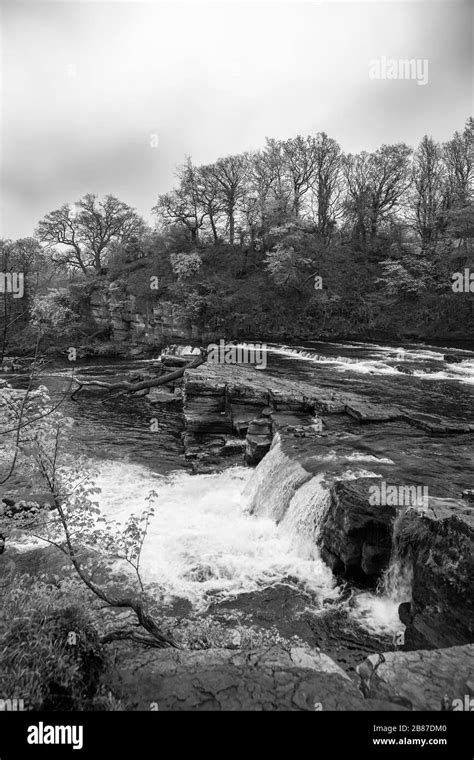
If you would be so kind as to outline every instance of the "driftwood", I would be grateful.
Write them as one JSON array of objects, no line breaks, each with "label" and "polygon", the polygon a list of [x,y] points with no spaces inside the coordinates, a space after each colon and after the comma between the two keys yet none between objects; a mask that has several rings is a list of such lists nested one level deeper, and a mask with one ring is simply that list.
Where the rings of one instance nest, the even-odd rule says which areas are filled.
[{"label": "driftwood", "polygon": [[109,383],[95,380],[89,381],[85,381],[74,378],[75,382],[79,385],[73,392],[70,397],[74,400],[76,394],[84,388],[91,387],[103,388],[109,392],[114,391],[123,391],[127,393],[131,393],[159,386],[170,382],[183,376],[185,371],[199,366],[207,361],[207,352],[201,348],[201,354],[192,361],[184,366],[179,368],[172,372],[157,378],[152,378],[139,382],[122,381],[113,383]]}]

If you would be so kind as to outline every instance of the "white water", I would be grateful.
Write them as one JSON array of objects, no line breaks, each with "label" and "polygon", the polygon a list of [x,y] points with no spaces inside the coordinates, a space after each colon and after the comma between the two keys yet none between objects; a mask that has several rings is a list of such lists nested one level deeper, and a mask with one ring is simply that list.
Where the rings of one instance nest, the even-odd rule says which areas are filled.
[{"label": "white water", "polygon": [[277,433],[274,438],[270,450],[257,467],[245,492],[252,512],[257,515],[270,518],[277,523],[283,518],[295,492],[303,483],[311,478],[311,474],[306,471],[297,461],[289,458],[282,452],[280,444],[280,437]]},{"label": "white water", "polygon": [[[158,585],[166,601],[177,597],[189,600],[197,610],[204,610],[212,601],[218,601],[283,581],[290,576],[297,579],[320,600],[339,597],[340,591],[330,570],[322,561],[316,541],[321,520],[329,503],[329,487],[321,474],[305,480],[286,469],[288,461],[277,442],[255,471],[236,466],[220,473],[195,475],[180,472],[164,478],[140,465],[113,461],[100,463],[100,474],[94,479],[101,492],[98,499],[105,516],[124,522],[130,514],[140,512],[147,504],[146,497],[152,489],[156,491],[155,515],[150,524],[142,555],[142,572],[146,581]],[[392,590],[386,588],[382,594],[361,593],[352,598],[348,613],[371,632],[398,631],[401,626],[397,613],[398,603]],[[348,478],[376,475],[364,469],[348,470],[343,475]],[[280,497],[285,471],[289,476],[289,484]],[[256,498],[262,509],[250,514]],[[278,525],[274,517],[279,513],[281,517]],[[375,460],[368,456],[361,459]]]},{"label": "white water", "polygon": [[248,511],[249,501],[241,494],[253,471],[240,467],[235,467],[218,474],[192,475],[177,473],[165,479],[154,475],[143,466],[110,462],[103,467],[95,483],[102,491],[98,498],[104,514],[114,519],[125,520],[131,512],[138,512],[146,506],[145,497],[152,488],[159,494],[143,551],[142,568],[146,581],[159,583],[165,598],[181,597],[188,600],[198,609],[205,609],[209,603],[266,586],[291,576],[299,578],[306,587],[322,598],[337,597],[338,593],[331,573],[317,555],[306,557],[295,551],[290,535],[278,527],[273,520],[260,516],[250,516]]},{"label": "white water", "polygon": [[430,372],[413,368],[413,376],[428,380],[452,380],[469,385],[474,384],[474,363],[473,352],[454,349],[446,349],[447,352],[464,356],[462,362],[455,364],[444,362],[444,353],[434,350],[417,348],[403,349],[403,356],[398,354],[399,349],[387,346],[380,346],[376,344],[354,344],[341,345],[340,348],[362,346],[370,349],[367,358],[356,358],[345,356],[328,356],[317,353],[317,351],[303,347],[271,346],[270,350],[274,353],[315,363],[322,363],[330,365],[336,370],[342,372],[350,371],[360,374],[389,375],[406,375],[396,365],[402,365],[410,369],[410,365],[423,361],[436,362],[440,364],[439,369]]},{"label": "white water", "polygon": [[[141,571],[145,582],[157,584],[165,602],[181,597],[187,600],[198,610],[205,610],[209,604],[295,577],[318,599],[339,599],[340,591],[330,570],[323,562],[316,542],[321,521],[329,504],[329,486],[322,473],[304,481],[289,471],[289,482],[283,500],[273,505],[272,499],[280,493],[274,479],[275,471],[279,470],[279,483],[283,483],[287,460],[277,444],[254,471],[241,467],[233,467],[220,473],[193,475],[179,471],[167,477],[159,476],[144,466],[120,461],[100,461],[95,463],[98,472],[93,481],[101,491],[97,498],[104,516],[121,522],[145,509],[149,492],[156,491],[155,514],[150,523],[142,554]],[[401,573],[393,570],[381,595],[370,593],[357,593],[346,606],[349,615],[368,630],[375,632],[392,632],[402,629],[397,612],[399,602],[407,599],[406,585],[401,589]],[[340,477],[349,478],[375,476],[374,472],[364,469],[346,469]],[[262,513],[251,514],[250,510],[257,491],[259,503],[266,506]],[[376,457],[368,456],[350,458],[355,461],[376,461]],[[282,503],[286,505],[278,525],[274,515],[282,511]],[[33,548],[31,541],[23,549]]]}]

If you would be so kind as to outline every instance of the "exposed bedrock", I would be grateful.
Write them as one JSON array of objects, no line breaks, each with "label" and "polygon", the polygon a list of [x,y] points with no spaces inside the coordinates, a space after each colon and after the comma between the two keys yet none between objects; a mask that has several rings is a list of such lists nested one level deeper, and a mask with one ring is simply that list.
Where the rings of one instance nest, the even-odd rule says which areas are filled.
[{"label": "exposed bedrock", "polygon": [[357,667],[360,678],[361,690],[371,699],[376,699],[403,705],[408,709],[419,710],[469,710],[470,701],[474,694],[474,644],[434,650],[400,651],[384,653],[382,662],[378,655],[371,655]]},{"label": "exposed bedrock", "polygon": [[244,651],[239,650],[211,649],[203,651],[144,650],[139,663],[136,656],[128,658],[125,651],[118,658],[115,669],[116,687],[125,698],[130,709],[141,709],[209,711],[241,711],[388,710],[403,710],[404,708],[391,702],[365,698],[343,670],[326,655],[306,648],[277,645],[270,648]]},{"label": "exposed bedrock", "polygon": [[413,569],[412,602],[401,605],[399,615],[406,627],[405,641],[409,648],[432,647],[447,647],[459,644],[474,642],[474,567],[473,550],[474,528],[474,509],[468,504],[463,508],[462,504],[449,500],[431,499],[430,508],[423,516],[410,510],[405,513],[398,525],[395,540],[397,554],[402,560],[411,564]]},{"label": "exposed bedrock", "polygon": [[[448,647],[473,642],[472,531],[473,525],[472,486],[474,427],[471,421],[447,419],[392,405],[375,404],[353,394],[344,395],[303,382],[268,376],[249,367],[205,365],[185,375],[184,411],[188,428],[195,437],[215,436],[213,425],[221,425],[223,439],[246,434],[245,447],[246,462],[258,464],[248,488],[252,512],[269,517],[319,546],[323,559],[337,576],[373,586],[394,561],[413,571],[413,599],[400,606],[401,621],[406,625],[406,648]],[[369,496],[371,486],[380,482],[404,490],[414,488],[423,492],[423,505],[386,500],[375,504]]]},{"label": "exposed bedrock", "polygon": [[396,516],[395,506],[370,505],[368,490],[371,484],[377,483],[379,479],[369,478],[360,478],[353,480],[337,481],[330,488],[330,504],[322,519],[320,530],[320,544],[322,557],[336,575],[368,582],[378,579],[383,571],[388,567],[391,555],[393,523]]}]

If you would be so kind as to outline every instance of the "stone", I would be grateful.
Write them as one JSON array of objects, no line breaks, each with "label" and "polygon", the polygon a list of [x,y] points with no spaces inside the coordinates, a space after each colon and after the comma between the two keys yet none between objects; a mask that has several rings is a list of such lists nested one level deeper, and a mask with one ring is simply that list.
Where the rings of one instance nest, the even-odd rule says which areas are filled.
[{"label": "stone", "polygon": [[405,639],[407,648],[447,647],[470,643],[474,640],[474,569],[473,550],[474,528],[474,510],[461,500],[429,498],[430,509],[423,515],[414,510],[407,510],[400,518],[395,539],[398,558],[412,568],[413,574],[411,604],[405,604],[399,612],[406,626]]},{"label": "stone", "polygon": [[447,700],[447,709],[453,709],[453,702],[458,699],[464,700],[465,695],[473,696],[474,664],[474,644],[463,646],[457,646],[434,650],[400,651],[384,653],[384,660],[373,670],[378,655],[372,655],[365,660],[364,667],[357,668],[360,675],[369,672],[369,677],[364,679],[367,697],[402,704],[409,709],[438,711],[442,709],[443,701]]},{"label": "stone", "polygon": [[140,658],[130,656],[123,645],[115,662],[113,688],[118,689],[130,710],[149,710],[152,704],[160,711],[253,711],[376,710],[400,710],[404,708],[392,703],[365,699],[343,670],[325,654],[304,647],[276,645],[269,648],[248,650],[224,649],[211,649],[194,651],[164,650],[141,651]]},{"label": "stone", "polygon": [[398,408],[381,405],[379,406],[366,402],[354,402],[345,405],[345,411],[352,417],[362,423],[373,422],[385,422],[400,419],[402,414]]},{"label": "stone", "polygon": [[392,523],[396,515],[395,507],[389,506],[370,505],[369,500],[369,485],[379,482],[376,478],[359,478],[354,480],[339,480],[332,485],[330,491],[330,505],[322,519],[319,537],[322,557],[336,574],[343,577],[374,583],[390,561],[392,538]]}]

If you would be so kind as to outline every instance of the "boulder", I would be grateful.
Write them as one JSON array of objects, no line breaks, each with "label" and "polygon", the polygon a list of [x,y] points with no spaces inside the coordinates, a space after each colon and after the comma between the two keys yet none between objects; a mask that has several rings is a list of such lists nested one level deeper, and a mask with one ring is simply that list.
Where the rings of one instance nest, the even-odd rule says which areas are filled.
[{"label": "boulder", "polygon": [[448,647],[474,642],[474,570],[473,549],[474,527],[474,509],[465,502],[452,499],[440,499],[430,498],[430,510],[423,514],[411,509],[406,511],[400,518],[395,539],[397,554],[402,561],[410,564],[413,570],[412,602],[401,606],[399,614],[406,627],[405,641],[408,648]]},{"label": "boulder", "polygon": [[335,482],[330,489],[330,506],[322,518],[319,540],[323,559],[337,575],[365,582],[374,583],[388,565],[390,560],[392,540],[392,526],[397,512],[393,506],[370,505],[369,500],[369,486],[380,481],[373,478],[359,478],[352,480],[340,480]]},{"label": "boulder", "polygon": [[470,698],[474,693],[474,644],[434,650],[400,651],[384,653],[382,662],[377,661],[378,655],[371,655],[357,668],[361,681],[361,687],[368,697],[404,705],[407,709],[432,711],[459,709],[455,700],[460,700],[463,704],[466,696]]}]

